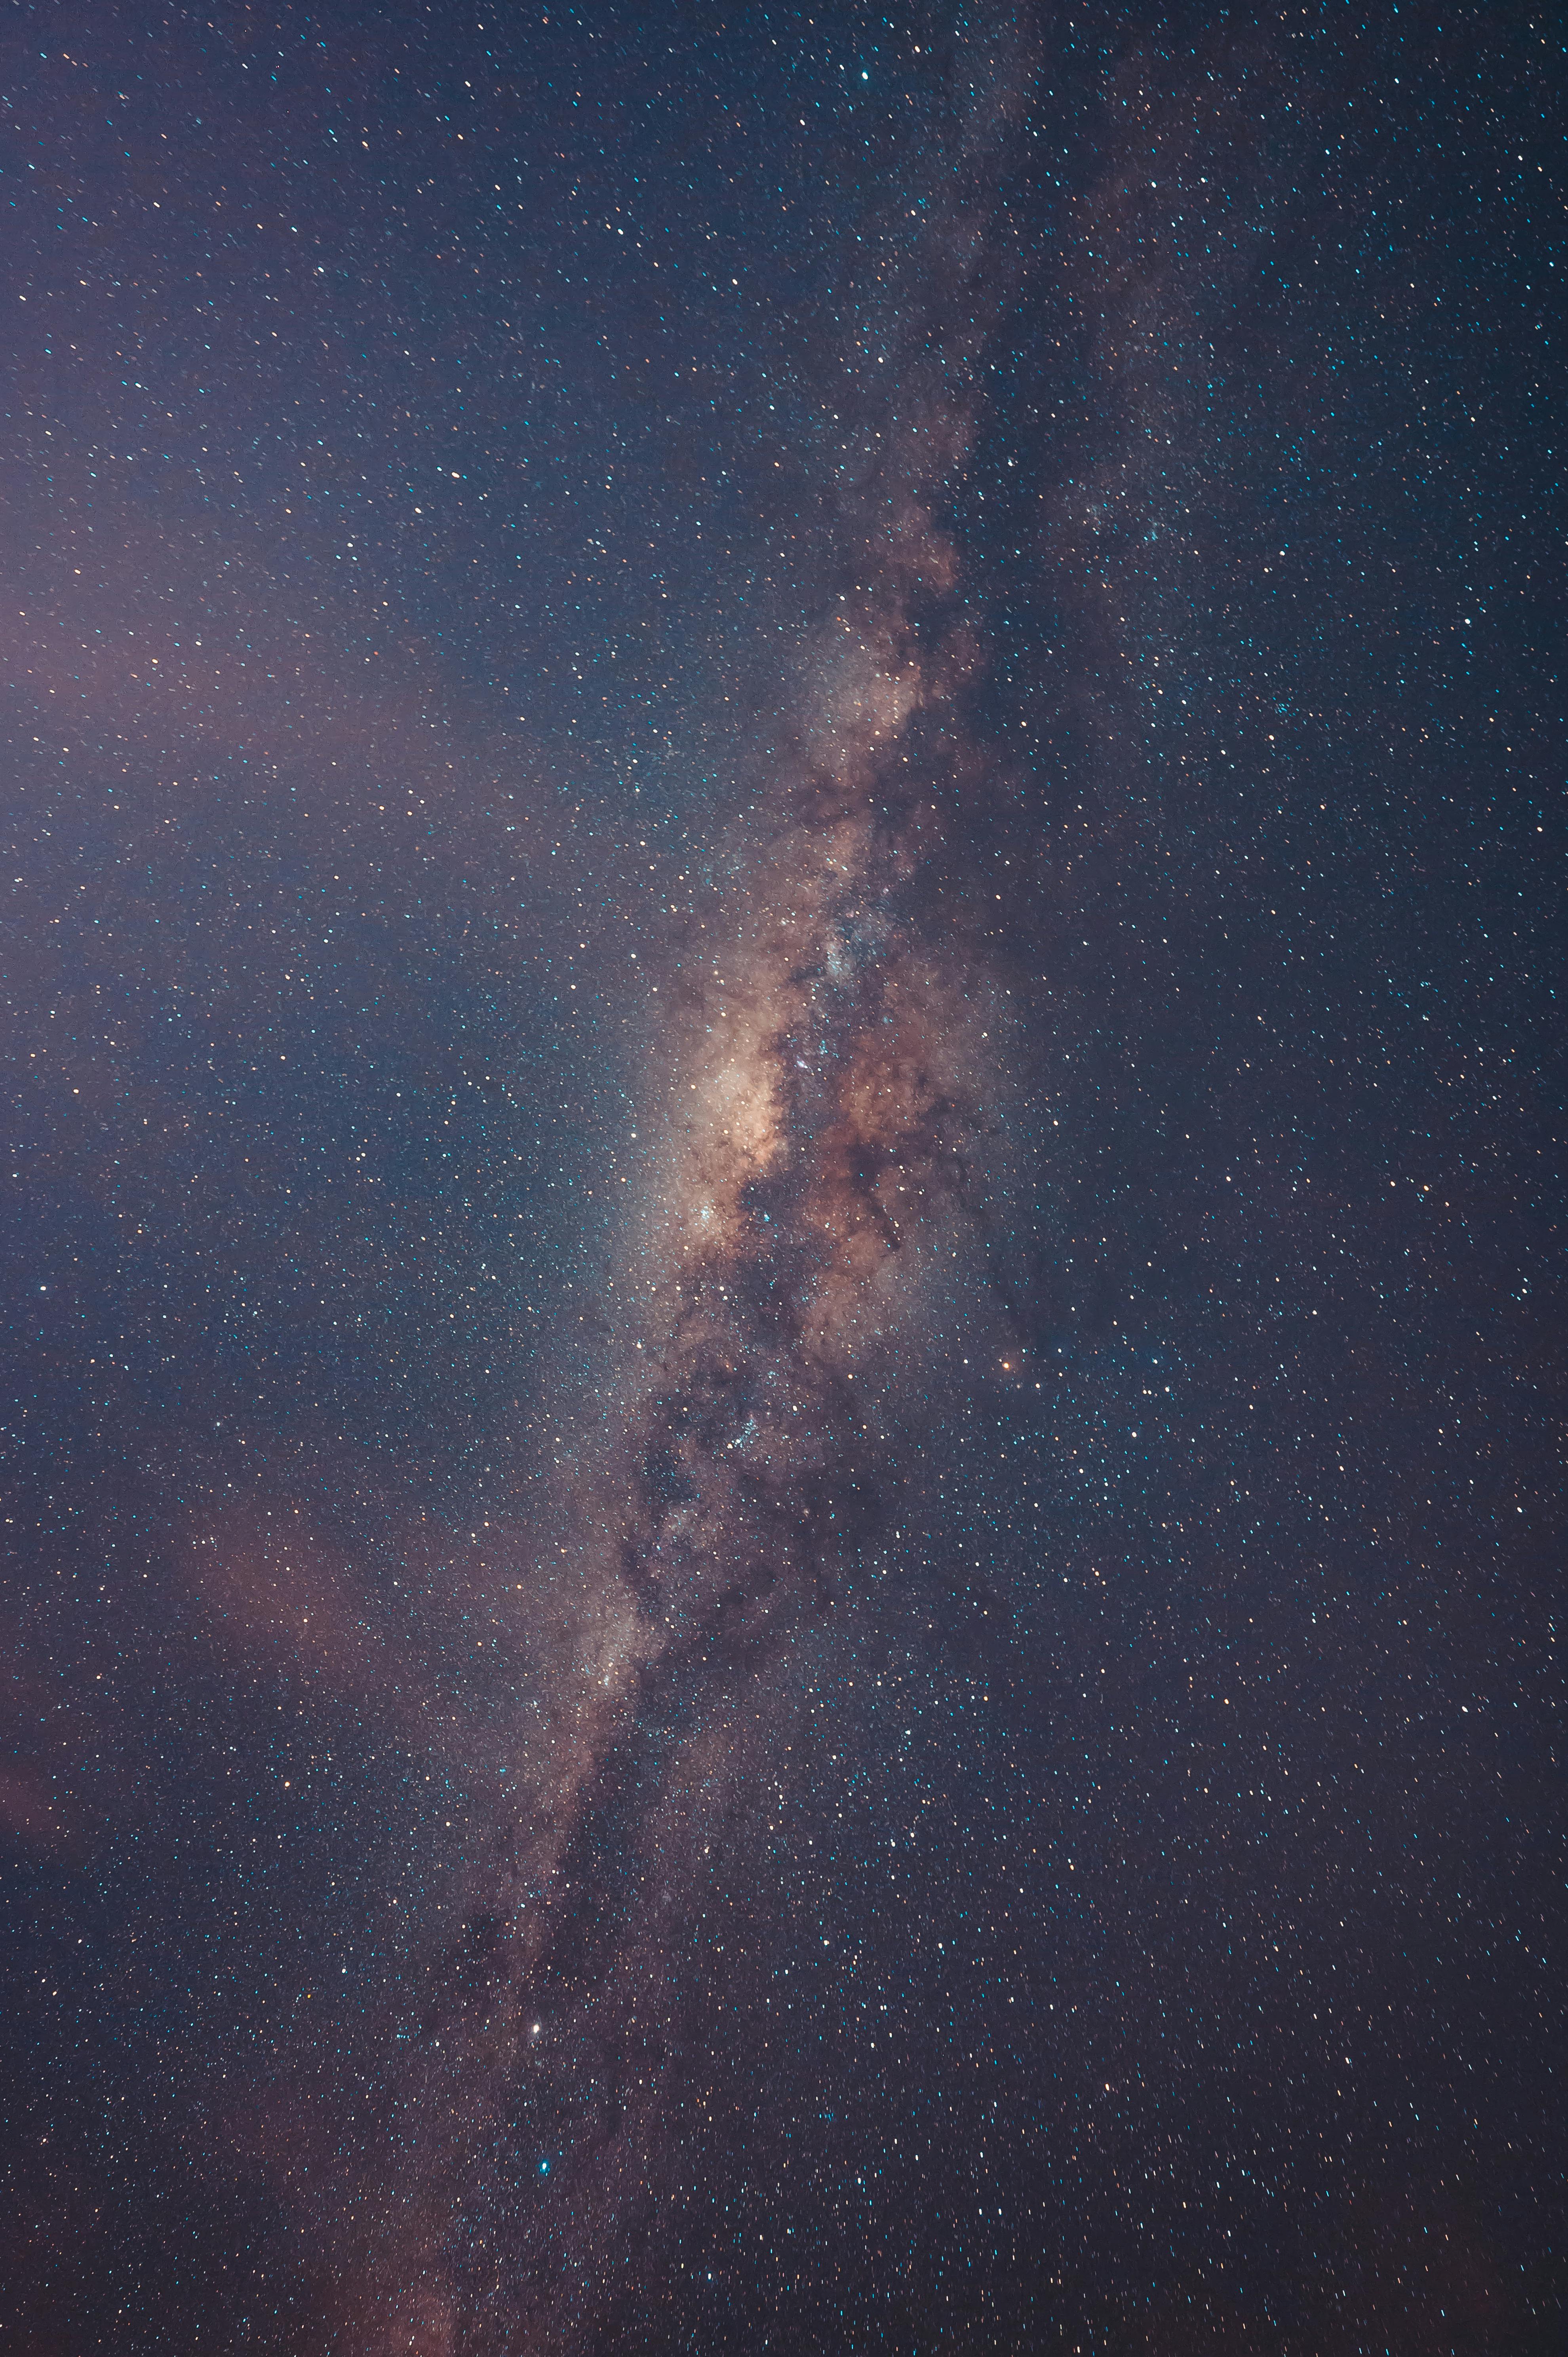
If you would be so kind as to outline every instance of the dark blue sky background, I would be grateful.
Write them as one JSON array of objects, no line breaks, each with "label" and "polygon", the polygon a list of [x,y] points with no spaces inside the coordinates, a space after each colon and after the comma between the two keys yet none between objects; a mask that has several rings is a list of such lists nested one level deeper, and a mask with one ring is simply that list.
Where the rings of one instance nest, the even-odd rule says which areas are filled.
[{"label": "dark blue sky background", "polygon": [[[3,1639],[16,1714],[1,1772],[10,2338],[44,2352],[394,2346],[386,2317],[429,2285],[428,2349],[1539,2351],[1563,2338],[1561,1700],[1562,36],[1546,11],[998,16],[668,6],[13,10],[1,59],[5,1120]],[[539,2085],[470,2024],[540,1986],[484,1896],[532,1803],[514,1803],[516,1727],[564,1694],[541,1567],[621,1512],[618,1437],[641,1411],[628,1352],[663,1346],[627,1269],[671,1151],[644,1112],[695,1022],[698,913],[751,911],[756,859],[843,611],[878,597],[863,518],[911,479],[916,388],[961,424],[917,488],[953,552],[910,625],[972,651],[952,712],[908,737],[945,840],[899,890],[901,938],[956,998],[1008,995],[1005,1067],[952,1198],[972,1223],[928,1332],[905,1336],[873,1468],[839,1388],[819,1403],[858,1468],[856,1517],[801,1588],[720,1837],[671,1871],[647,2187],[607,2191],[634,2115],[616,1975],[642,1953],[624,1888],[647,1865],[650,1760],[706,1758],[734,1697],[694,1670],[600,1758]],[[421,2143],[405,2071],[464,2022],[470,2176]]]}]

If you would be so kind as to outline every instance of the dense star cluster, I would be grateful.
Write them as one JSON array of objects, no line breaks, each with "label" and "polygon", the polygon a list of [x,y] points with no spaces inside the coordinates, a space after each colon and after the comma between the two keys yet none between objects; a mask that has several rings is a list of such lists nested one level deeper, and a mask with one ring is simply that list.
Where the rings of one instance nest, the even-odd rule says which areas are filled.
[{"label": "dense star cluster", "polygon": [[1521,6],[1274,12],[510,5],[154,9],[70,0],[14,12],[0,57],[5,205],[5,843],[4,1631],[15,1728],[0,1781],[5,1919],[1,2346],[64,2352],[531,2357],[728,2351],[1551,2355],[1565,2331],[1561,1433],[1561,28]]}]

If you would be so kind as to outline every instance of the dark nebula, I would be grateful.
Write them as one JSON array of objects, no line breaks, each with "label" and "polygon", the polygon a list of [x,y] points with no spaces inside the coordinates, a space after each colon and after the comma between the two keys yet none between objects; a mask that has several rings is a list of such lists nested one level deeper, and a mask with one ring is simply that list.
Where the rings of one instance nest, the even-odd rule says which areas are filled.
[{"label": "dark nebula", "polygon": [[724,2351],[1552,2357],[1565,2335],[1561,1578],[1563,36],[1520,7],[1275,14],[545,6],[160,10],[70,1],[16,9],[5,38],[5,1636],[15,1731],[0,1782],[5,1902],[2,2352],[601,2357]]}]

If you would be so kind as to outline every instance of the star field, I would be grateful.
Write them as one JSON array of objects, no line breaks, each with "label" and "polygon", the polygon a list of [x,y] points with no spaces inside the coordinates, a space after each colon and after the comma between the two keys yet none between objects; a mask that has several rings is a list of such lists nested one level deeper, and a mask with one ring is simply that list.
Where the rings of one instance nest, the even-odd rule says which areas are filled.
[{"label": "star field", "polygon": [[1200,12],[520,6],[125,8],[20,7],[0,50],[5,381],[4,1507],[5,2331],[17,2350],[512,2357],[767,2351],[1549,2354],[1563,2339],[1562,1621],[1562,34],[1526,7]]}]

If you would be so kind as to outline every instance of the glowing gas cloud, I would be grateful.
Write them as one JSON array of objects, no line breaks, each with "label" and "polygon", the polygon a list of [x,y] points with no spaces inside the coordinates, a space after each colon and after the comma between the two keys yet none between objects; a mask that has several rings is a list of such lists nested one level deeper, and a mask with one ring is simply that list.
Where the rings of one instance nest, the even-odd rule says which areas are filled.
[{"label": "glowing gas cloud", "polygon": [[897,1500],[879,1458],[886,1415],[917,1409],[954,1260],[985,1256],[982,1194],[1005,1187],[1004,991],[931,880],[961,853],[965,813],[985,795],[992,759],[966,721],[966,689],[979,665],[952,538],[936,518],[972,435],[976,367],[997,274],[992,183],[997,147],[1021,86],[1016,68],[969,103],[918,242],[889,233],[864,310],[862,381],[877,388],[840,469],[836,590],[749,800],[714,850],[703,918],[690,920],[647,1005],[641,1128],[658,1141],[644,1197],[629,1208],[617,1293],[639,1304],[641,1326],[614,1372],[619,1436],[561,1501],[562,1527],[519,1583],[517,1649],[531,1703],[508,1764],[518,1803],[460,1948],[437,1964],[419,2053],[391,2102],[392,2133],[416,2155],[412,2181],[370,2264],[376,2347],[489,2347],[546,2349],[591,2345],[658,2192],[682,2062],[684,1914],[703,1863],[791,1727],[789,1652]]}]

